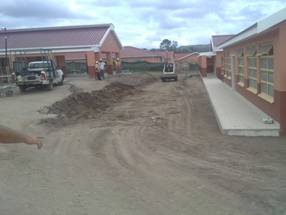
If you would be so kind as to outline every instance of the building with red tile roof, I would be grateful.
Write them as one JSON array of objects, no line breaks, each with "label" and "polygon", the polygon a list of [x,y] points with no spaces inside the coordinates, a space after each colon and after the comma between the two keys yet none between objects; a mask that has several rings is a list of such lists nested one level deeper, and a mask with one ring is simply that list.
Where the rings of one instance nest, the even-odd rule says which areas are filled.
[{"label": "building with red tile roof", "polygon": [[218,47],[225,42],[233,37],[235,35],[213,35],[211,38],[211,52],[200,53],[199,59],[199,63],[200,71],[203,76],[206,76],[208,72],[209,73],[216,73],[218,77],[220,77],[222,68],[221,67],[222,56],[223,50]]},{"label": "building with red tile roof", "polygon": [[192,53],[174,53],[175,61],[178,59],[188,55]]},{"label": "building with red tile roof", "polygon": [[[281,127],[281,133],[286,134],[286,63],[285,59],[286,53],[286,7],[270,16],[260,20],[219,45],[216,49],[224,51],[219,53],[222,59],[217,66],[222,68],[219,78],[225,83],[230,86],[233,90],[241,95],[279,123]],[[262,119],[257,123],[264,123]]]},{"label": "building with red tile roof", "polygon": [[120,54],[122,61],[127,62],[139,62],[158,63],[162,63],[167,61],[169,62],[173,62],[174,60],[174,52],[170,51],[152,51],[144,49],[142,49],[130,46],[126,46],[121,50]]},{"label": "building with red tile roof", "polygon": [[178,71],[187,71],[191,70],[193,64],[198,64],[198,61],[199,53],[195,52],[192,53],[183,53],[175,54],[176,58],[175,57],[176,67]]},{"label": "building with red tile roof", "polygon": [[192,52],[194,53],[189,53],[185,54],[180,57],[177,55],[177,58],[175,58],[176,62],[180,62],[185,61],[189,59],[194,63],[198,62],[197,61],[197,58],[199,54],[198,52]]},{"label": "building with red tile roof", "polygon": [[174,52],[172,51],[168,51],[154,50],[155,51],[150,51],[161,56],[165,63],[166,62],[173,62],[174,64],[175,59]]},{"label": "building with red tile roof", "polygon": [[212,51],[217,51],[219,46],[220,45],[233,37],[235,35],[213,35],[211,39],[211,43]]},{"label": "building with red tile roof", "polygon": [[54,55],[59,67],[64,67],[66,59],[76,60],[76,58],[85,59],[86,61],[89,73],[92,78],[95,74],[94,67],[96,60],[99,60],[102,56],[106,57],[108,62],[112,62],[112,58],[119,57],[119,53],[122,47],[121,43],[114,30],[114,26],[111,24],[101,24],[97,25],[66,26],[52,27],[34,28],[16,29],[12,29],[0,31],[0,57],[5,56],[5,38],[7,38],[7,51],[10,55],[14,55],[16,60],[19,53],[23,54],[27,57],[33,57],[40,56],[44,49],[49,51]]}]

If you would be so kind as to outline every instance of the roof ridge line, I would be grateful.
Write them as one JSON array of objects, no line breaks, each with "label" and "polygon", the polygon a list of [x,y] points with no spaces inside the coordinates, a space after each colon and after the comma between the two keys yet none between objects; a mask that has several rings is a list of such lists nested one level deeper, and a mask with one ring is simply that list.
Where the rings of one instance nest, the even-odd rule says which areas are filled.
[{"label": "roof ridge line", "polygon": [[85,25],[78,25],[62,26],[58,26],[40,27],[23,28],[7,29],[6,31],[1,29],[0,34],[16,32],[23,32],[40,31],[57,30],[63,30],[74,29],[91,28],[109,27],[113,25],[112,23],[106,23],[108,24],[103,24]]}]

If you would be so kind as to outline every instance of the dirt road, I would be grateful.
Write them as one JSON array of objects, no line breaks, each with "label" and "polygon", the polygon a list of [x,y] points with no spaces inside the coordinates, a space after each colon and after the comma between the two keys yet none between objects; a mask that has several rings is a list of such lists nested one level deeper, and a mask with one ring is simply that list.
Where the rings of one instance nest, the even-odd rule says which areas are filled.
[{"label": "dirt road", "polygon": [[[78,215],[96,214],[101,215],[146,215],[202,214],[253,215],[286,214],[286,137],[274,138],[247,138],[222,136],[219,132],[206,92],[200,79],[195,77],[184,80],[181,78],[179,82],[162,83],[158,81],[136,90],[136,94],[127,95],[119,101],[90,118],[80,120],[80,123],[71,123],[64,126],[51,129],[51,124],[37,124],[41,114],[31,120],[21,114],[31,114],[45,106],[70,95],[68,85],[49,94],[53,97],[46,101],[41,98],[41,93],[33,93],[20,97],[1,100],[1,118],[4,122],[13,121],[11,125],[21,124],[20,128],[44,137],[44,148],[38,152],[35,148],[24,145],[0,145],[0,214],[39,215],[73,214]],[[16,99],[19,105],[4,111],[2,107],[8,107],[15,103]],[[38,106],[25,101],[40,101]],[[96,86],[99,90],[107,84],[102,82],[102,86]],[[76,86],[84,88],[85,84],[80,84]],[[17,111],[17,117],[12,116]]]}]

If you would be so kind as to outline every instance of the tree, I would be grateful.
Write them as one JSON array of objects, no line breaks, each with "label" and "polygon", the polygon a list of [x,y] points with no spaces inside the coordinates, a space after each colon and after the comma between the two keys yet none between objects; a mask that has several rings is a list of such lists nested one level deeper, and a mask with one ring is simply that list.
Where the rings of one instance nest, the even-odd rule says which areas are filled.
[{"label": "tree", "polygon": [[160,49],[162,50],[175,51],[178,45],[178,42],[176,41],[172,41],[168,39],[164,39],[160,44]]},{"label": "tree", "polygon": [[166,39],[164,39],[160,44],[160,49],[165,50],[169,50],[172,43],[170,40]]},{"label": "tree", "polygon": [[176,50],[178,46],[178,42],[176,41],[172,41],[171,47],[170,47],[172,51],[176,51]]}]

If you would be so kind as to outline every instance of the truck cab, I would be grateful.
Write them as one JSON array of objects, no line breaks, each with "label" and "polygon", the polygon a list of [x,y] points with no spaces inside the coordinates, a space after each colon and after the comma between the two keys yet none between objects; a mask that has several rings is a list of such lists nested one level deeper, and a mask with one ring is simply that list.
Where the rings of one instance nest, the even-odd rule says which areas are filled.
[{"label": "truck cab", "polygon": [[64,78],[63,73],[61,70],[57,70],[55,66],[55,64],[52,60],[49,60],[45,61],[35,61],[28,63],[28,67],[23,69],[22,72],[18,73],[16,76],[16,82],[20,90],[20,91],[24,91],[28,88],[30,87],[45,88],[49,90],[53,89],[54,84],[55,85],[62,85],[63,83]]}]

